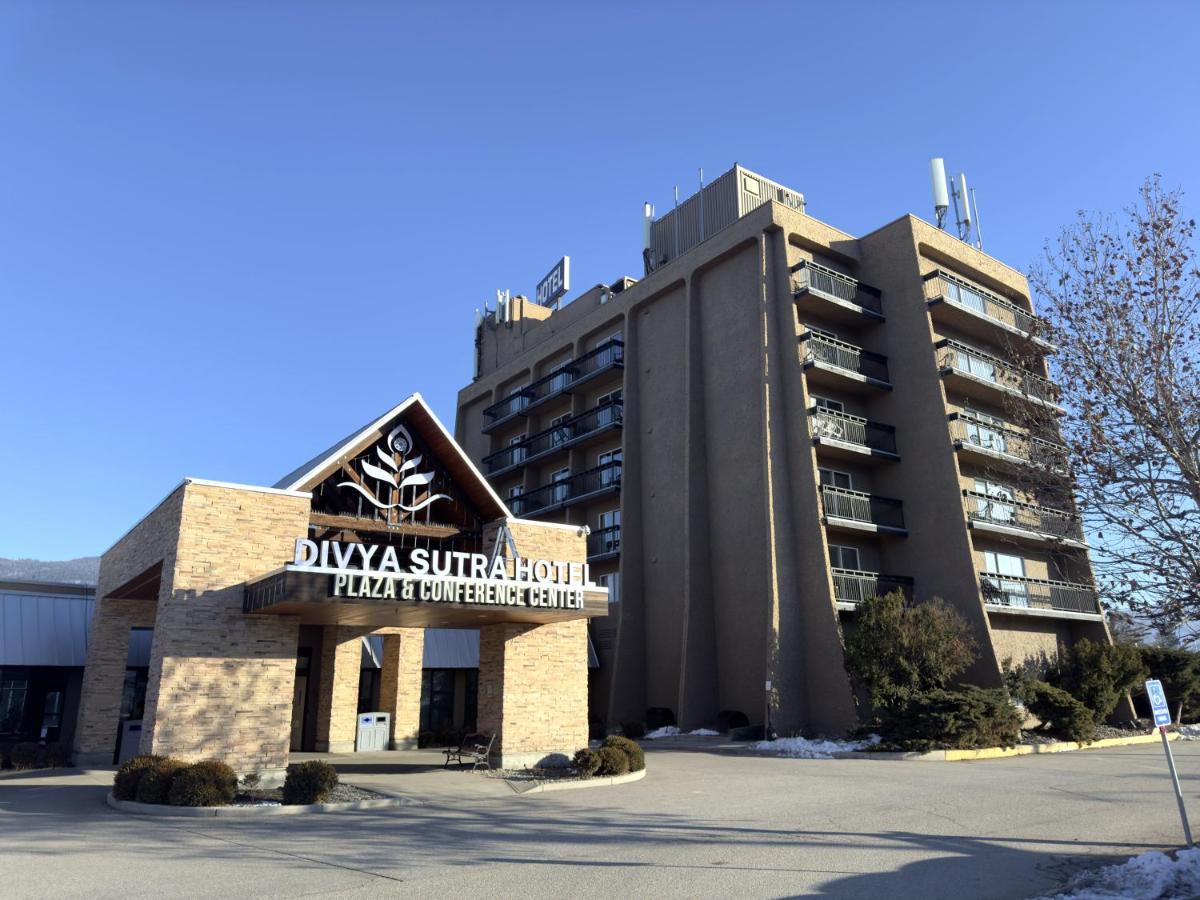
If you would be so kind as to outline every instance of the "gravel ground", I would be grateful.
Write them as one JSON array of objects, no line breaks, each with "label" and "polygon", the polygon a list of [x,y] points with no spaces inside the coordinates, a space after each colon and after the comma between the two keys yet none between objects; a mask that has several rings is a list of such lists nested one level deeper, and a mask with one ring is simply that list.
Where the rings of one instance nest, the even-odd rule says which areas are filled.
[{"label": "gravel ground", "polygon": [[[344,803],[378,799],[383,799],[387,796],[377,792],[347,784],[339,783],[334,789],[331,797],[325,802]],[[272,790],[259,790],[241,793],[236,797],[233,806],[282,805],[282,789],[277,788]]]}]

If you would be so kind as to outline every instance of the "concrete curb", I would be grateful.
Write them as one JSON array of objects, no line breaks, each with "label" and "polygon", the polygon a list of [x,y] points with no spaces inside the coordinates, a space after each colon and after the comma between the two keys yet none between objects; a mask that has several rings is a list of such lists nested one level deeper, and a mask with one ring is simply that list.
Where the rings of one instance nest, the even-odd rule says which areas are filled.
[{"label": "concrete curb", "polygon": [[117,811],[129,814],[155,817],[194,818],[226,817],[231,818],[254,818],[266,816],[290,816],[320,813],[381,809],[412,805],[419,805],[413,799],[396,797],[352,802],[286,806],[267,806],[241,807],[237,806],[192,808],[188,807],[177,807],[118,800],[110,793],[105,796],[107,805]]},{"label": "concrete curb", "polygon": [[559,791],[615,786],[639,781],[646,776],[647,769],[616,776],[607,776],[576,780],[550,781],[544,782],[523,790],[513,787],[516,792],[522,795]]},{"label": "concrete curb", "polygon": [[[1074,742],[1058,742],[1042,744],[1023,744],[1008,748],[987,748],[971,750],[938,750],[925,753],[905,752],[880,752],[852,751],[835,753],[833,758],[846,759],[868,759],[890,761],[961,761],[982,760],[1040,754],[1054,753],[1160,743],[1161,738],[1156,734],[1119,738],[1111,738],[1098,740],[1089,744]],[[1169,732],[1168,740],[1178,740],[1179,734],[1175,732]]]}]

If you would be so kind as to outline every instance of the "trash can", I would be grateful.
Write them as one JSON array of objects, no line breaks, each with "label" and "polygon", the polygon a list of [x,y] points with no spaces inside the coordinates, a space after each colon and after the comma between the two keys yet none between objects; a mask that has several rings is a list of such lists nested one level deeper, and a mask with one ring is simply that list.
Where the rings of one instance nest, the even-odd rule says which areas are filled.
[{"label": "trash can", "polygon": [[390,736],[390,714],[382,712],[359,713],[357,721],[356,752],[369,752],[387,750],[389,746]]}]

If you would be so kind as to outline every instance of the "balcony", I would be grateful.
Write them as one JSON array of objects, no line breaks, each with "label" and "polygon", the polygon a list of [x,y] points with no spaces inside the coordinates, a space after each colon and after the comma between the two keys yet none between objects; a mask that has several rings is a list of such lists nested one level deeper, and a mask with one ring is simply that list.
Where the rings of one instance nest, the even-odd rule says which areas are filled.
[{"label": "balcony", "polygon": [[859,417],[814,406],[810,411],[810,432],[814,444],[824,449],[830,457],[856,459],[866,458],[884,461],[898,461],[900,457],[897,452],[894,428]]},{"label": "balcony", "polygon": [[599,345],[590,352],[555,369],[540,379],[511,393],[483,411],[485,419],[482,431],[486,433],[533,410],[554,398],[568,394],[606,372],[623,368],[623,339],[615,338]]},{"label": "balcony", "polygon": [[862,324],[864,320],[879,322],[884,321],[880,291],[811,261],[803,261],[792,269],[791,288],[794,297],[808,296],[819,302],[819,313],[834,321],[850,324]]},{"label": "balcony", "polygon": [[587,539],[587,556],[589,563],[612,558],[619,555],[621,543],[621,526],[617,524],[591,532]]},{"label": "balcony", "polygon": [[603,404],[490,455],[483,459],[488,475],[496,475],[515,470],[531,462],[572,447],[584,445],[609,432],[620,428],[622,423],[623,405],[619,400]]},{"label": "balcony", "polygon": [[833,568],[831,570],[835,600],[840,607],[847,608],[874,597],[881,596],[899,590],[911,603],[914,581],[909,577],[885,575],[867,571]]},{"label": "balcony", "polygon": [[935,345],[938,349],[938,364],[947,386],[967,397],[989,402],[1002,401],[1005,397],[1016,398],[1048,407],[1057,412],[1065,411],[1057,402],[1057,390],[1048,379],[1025,370],[1010,366],[1002,360],[968,345],[944,338]]},{"label": "balcony", "polygon": [[801,335],[800,339],[805,345],[803,364],[811,384],[822,384],[836,388],[863,391],[874,389],[891,390],[886,357],[865,350],[855,345],[809,331]]},{"label": "balcony", "polygon": [[1030,312],[988,291],[944,271],[939,270],[924,277],[924,293],[931,316],[935,322],[984,340],[993,340],[1002,335],[1014,336],[1031,341],[1046,350],[1054,350],[1053,344],[1035,335],[1041,330],[1041,321]]},{"label": "balcony", "polygon": [[1067,617],[1099,618],[1101,614],[1097,592],[1092,586],[1084,584],[1000,575],[992,573],[980,573],[980,585],[985,604],[994,611],[1033,614],[1063,614]]},{"label": "balcony", "polygon": [[956,451],[980,464],[1010,469],[1023,469],[1034,466],[1064,477],[1068,473],[1068,450],[1064,445],[1032,436],[1007,424],[964,413],[951,413],[949,417],[951,435]]},{"label": "balcony", "polygon": [[516,516],[527,516],[570,507],[601,496],[620,491],[622,462],[616,461],[570,476],[516,496],[510,500],[510,507]]},{"label": "balcony", "polygon": [[1085,548],[1082,526],[1078,517],[1067,511],[1044,507],[968,490],[963,490],[964,506],[969,526],[974,531],[1002,536],[1030,543],[1057,542]]},{"label": "balcony", "polygon": [[904,523],[902,501],[828,485],[821,485],[821,494],[824,522],[830,528],[852,531],[864,531],[900,535],[908,535]]}]

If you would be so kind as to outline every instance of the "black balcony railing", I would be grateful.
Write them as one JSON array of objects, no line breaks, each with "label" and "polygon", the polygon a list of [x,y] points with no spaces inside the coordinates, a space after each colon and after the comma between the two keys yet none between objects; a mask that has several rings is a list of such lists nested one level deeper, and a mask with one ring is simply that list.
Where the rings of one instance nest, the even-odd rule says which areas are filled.
[{"label": "black balcony railing", "polygon": [[614,461],[520,494],[509,501],[512,511],[519,516],[529,515],[549,508],[572,504],[587,496],[615,490],[620,488],[622,463]]},{"label": "black balcony railing", "polygon": [[556,368],[538,380],[511,393],[484,410],[485,428],[496,424],[538,403],[570,389],[584,380],[605,370],[623,366],[623,339],[614,338],[599,345],[591,351]]},{"label": "black balcony railing", "polygon": [[859,417],[814,406],[811,410],[810,429],[813,437],[853,444],[891,454],[897,454],[894,428]]},{"label": "black balcony railing", "polygon": [[1082,541],[1083,535],[1081,523],[1078,517],[1066,511],[1026,503],[964,489],[964,508],[968,517],[972,521],[1023,530],[1067,540]]},{"label": "black balcony railing", "polygon": [[984,382],[990,382],[999,388],[1050,404],[1057,404],[1057,390],[1051,381],[1034,373],[1009,365],[1000,359],[971,346],[947,339],[939,342],[938,364],[941,369],[956,372]]},{"label": "black balcony railing", "polygon": [[980,573],[980,585],[985,602],[989,605],[1020,609],[1043,609],[1092,614],[1100,614],[1100,609],[1097,592],[1093,587],[1084,584],[1010,576],[991,573]]},{"label": "black balcony railing", "polygon": [[1064,445],[1030,435],[1005,423],[981,418],[965,413],[954,413],[950,419],[951,439],[961,446],[974,447],[1060,473],[1065,472],[1067,468],[1068,451]]},{"label": "black balcony railing", "polygon": [[912,600],[913,579],[909,577],[885,575],[866,571],[831,568],[835,599],[840,602],[858,603],[877,596],[883,596],[894,591],[900,591],[908,601]]},{"label": "black balcony railing", "polygon": [[792,290],[794,295],[810,292],[828,297],[866,309],[882,317],[883,313],[880,291],[842,274],[809,261],[802,261],[792,273]]},{"label": "black balcony railing", "polygon": [[926,300],[939,300],[957,305],[1000,324],[1028,334],[1039,329],[1040,322],[1033,314],[986,290],[940,270],[926,276],[924,280]]},{"label": "black balcony railing", "polygon": [[598,432],[620,426],[623,420],[623,406],[621,401],[610,401],[483,458],[490,475],[525,463],[532,459],[575,444]]},{"label": "black balcony railing", "polygon": [[807,344],[806,362],[818,363],[886,383],[889,382],[887,360],[885,356],[867,351],[858,346],[811,332],[807,332],[801,337]]},{"label": "black balcony railing", "polygon": [[904,530],[903,506],[901,501],[867,493],[822,484],[821,491],[824,514],[827,519],[834,518],[874,525],[880,527],[899,530]]},{"label": "black balcony railing", "polygon": [[620,553],[621,541],[621,526],[617,524],[596,530],[591,532],[587,539],[587,554],[589,559]]}]

